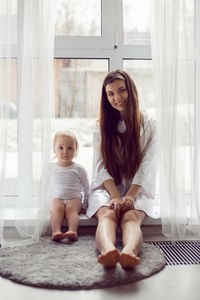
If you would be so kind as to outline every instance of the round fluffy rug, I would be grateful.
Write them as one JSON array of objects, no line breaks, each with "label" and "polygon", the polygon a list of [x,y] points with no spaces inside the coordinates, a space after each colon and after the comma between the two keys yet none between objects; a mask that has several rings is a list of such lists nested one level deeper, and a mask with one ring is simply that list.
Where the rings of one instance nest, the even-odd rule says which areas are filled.
[{"label": "round fluffy rug", "polygon": [[[42,237],[39,242],[30,245],[11,248],[4,248],[0,249],[0,275],[16,282],[37,287],[59,289],[88,289],[108,287],[131,283],[142,279],[152,275],[161,270],[165,265],[165,260],[163,254],[155,246],[144,243],[140,254],[141,260],[141,264],[137,266],[132,270],[125,270],[118,264],[116,268],[111,269],[107,269],[97,262],[98,253],[96,249],[96,243],[93,235],[80,236],[78,241],[74,243],[64,240],[60,242],[52,242],[50,237]],[[121,249],[121,241],[118,239],[118,248]]]}]

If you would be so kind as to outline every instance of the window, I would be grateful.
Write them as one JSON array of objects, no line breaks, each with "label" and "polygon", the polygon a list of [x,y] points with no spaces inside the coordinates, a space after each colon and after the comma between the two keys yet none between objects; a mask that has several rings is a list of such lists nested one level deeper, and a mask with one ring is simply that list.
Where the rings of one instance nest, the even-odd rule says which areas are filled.
[{"label": "window", "polygon": [[[1,54],[3,58],[1,61],[2,65],[2,72],[0,75],[2,84],[0,88],[0,110],[6,115],[7,145],[7,149],[5,157],[6,162],[5,175],[6,182],[5,189],[5,194],[10,196],[11,195],[17,195],[17,175],[18,171],[17,160],[17,97],[17,63],[16,54],[17,32],[17,0],[13,0],[8,2],[4,1],[0,1],[0,26],[6,26],[6,32],[10,34],[3,34],[1,31],[1,37],[0,41],[1,45],[8,45],[12,43],[14,46],[10,50],[9,65],[5,63],[6,54],[4,52],[4,47]],[[8,86],[8,78],[11,78],[11,88],[7,91],[6,87]],[[6,25],[7,16],[10,22],[10,26]]]},{"label": "window", "polygon": [[[55,101],[56,109],[56,128],[66,126],[78,133],[78,138],[80,142],[80,152],[78,159],[81,163],[86,165],[90,176],[91,176],[91,163],[88,159],[92,154],[92,125],[98,117],[98,109],[100,97],[101,86],[104,76],[108,71],[122,68],[134,76],[138,88],[145,108],[152,111],[154,110],[154,103],[152,85],[150,39],[151,15],[151,1],[147,0],[140,1],[116,0],[104,0],[78,1],[73,1],[73,6],[71,6],[71,1],[63,1],[59,0],[57,7],[57,14],[59,20],[61,12],[63,17],[62,22],[66,26],[66,30],[58,29],[63,26],[60,20],[56,26],[55,65],[55,73],[56,95]],[[65,24],[72,24],[71,28]],[[66,8],[61,10],[61,5]],[[85,4],[90,10],[85,9]],[[146,8],[144,13],[143,4]],[[89,131],[91,134],[84,134]],[[84,10],[84,16],[81,14]],[[95,14],[95,20],[92,18]]]},{"label": "window", "polygon": [[[92,128],[98,116],[98,109],[102,82],[106,73],[111,70],[123,69],[129,72],[135,79],[144,107],[153,113],[155,107],[151,81],[152,77],[151,70],[151,47],[150,34],[151,0],[101,0],[56,0],[55,5],[56,31],[55,40],[55,120],[54,131],[63,128],[67,128],[76,132],[80,145],[78,161],[88,169],[89,176],[91,176],[92,138]],[[11,196],[18,195],[17,186],[18,169],[17,164],[18,147],[17,142],[17,50],[16,44],[17,38],[17,32],[13,30],[13,46],[12,50],[13,56],[13,86],[10,104],[9,132],[8,141],[9,148],[7,156],[9,163],[6,175],[7,181],[6,195]],[[40,141],[40,126],[35,117],[34,124],[32,165],[33,179],[33,195],[37,193],[41,170],[41,155],[38,145]],[[20,19],[23,0],[13,0],[10,10],[13,21],[13,28],[17,29],[17,18]],[[3,5],[0,5],[0,18],[3,19]]]},{"label": "window", "polygon": [[101,90],[101,85],[102,79],[107,72],[108,68],[108,59],[55,59],[55,83],[56,91],[55,104],[56,110],[55,114],[57,118],[97,118],[98,116],[99,97]]},{"label": "window", "polygon": [[[6,162],[5,177],[6,181],[5,190],[6,195],[17,195],[17,177],[18,179],[17,153],[18,149],[17,144],[17,91],[17,61],[14,57],[10,62],[11,64],[10,69],[12,81],[11,88],[9,95],[6,95],[4,88],[2,92],[3,96],[2,100],[3,99],[10,99],[10,102],[4,101],[5,100],[0,101],[0,109],[3,109],[7,116],[6,125],[7,123],[7,145],[6,158],[5,156]],[[6,70],[6,68],[2,68],[4,69],[5,83],[6,81],[6,76],[9,75],[9,70]]]},{"label": "window", "polygon": [[124,39],[124,44],[130,44],[128,45],[135,44],[151,44],[151,9],[152,1],[150,0],[140,0],[142,1],[134,0],[124,0],[123,3],[123,21],[124,19],[123,26],[124,36],[123,41]]},{"label": "window", "polygon": [[81,4],[79,0],[57,0],[55,4],[56,20],[55,29],[56,35],[82,36],[101,36],[101,1],[97,0],[81,0]]},{"label": "window", "polygon": [[133,77],[136,84],[140,101],[140,104],[143,109],[147,110],[153,114],[155,114],[155,104],[153,91],[152,70],[152,62],[149,58],[149,60],[142,60],[124,59],[123,62],[123,69],[129,73]]}]

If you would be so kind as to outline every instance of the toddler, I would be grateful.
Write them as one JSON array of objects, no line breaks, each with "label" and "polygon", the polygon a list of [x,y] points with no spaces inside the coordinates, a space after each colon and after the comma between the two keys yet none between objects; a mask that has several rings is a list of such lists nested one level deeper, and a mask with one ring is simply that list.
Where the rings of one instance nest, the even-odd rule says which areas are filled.
[{"label": "toddler", "polygon": [[[60,131],[55,134],[54,141],[54,152],[58,161],[52,164],[51,173],[51,179],[50,183],[51,189],[51,196],[53,200],[51,208],[51,218],[52,240],[57,241],[67,238],[72,241],[77,241],[78,237],[77,232],[79,224],[79,213],[85,213],[88,204],[89,188],[89,182],[86,170],[79,164],[73,161],[78,152],[78,142],[76,136],[72,133],[68,131]],[[65,217],[68,227],[68,231],[64,233],[61,232],[61,227]]]}]

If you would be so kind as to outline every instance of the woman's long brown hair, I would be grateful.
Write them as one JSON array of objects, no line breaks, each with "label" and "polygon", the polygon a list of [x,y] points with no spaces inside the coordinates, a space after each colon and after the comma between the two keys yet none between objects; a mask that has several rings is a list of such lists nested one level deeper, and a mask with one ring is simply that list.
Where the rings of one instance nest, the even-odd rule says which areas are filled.
[{"label": "woman's long brown hair", "polygon": [[[100,121],[101,143],[101,153],[105,167],[109,173],[114,179],[116,184],[121,184],[122,176],[128,179],[133,178],[139,166],[141,160],[140,133],[140,126],[143,121],[142,113],[140,111],[137,90],[133,80],[131,78],[127,73],[121,70],[116,70],[116,71],[108,73],[103,82],[100,109]],[[106,92],[106,86],[119,78],[125,82],[128,93],[128,100],[126,108],[126,117],[125,121],[126,125],[126,130],[124,134],[121,134],[118,130],[118,124],[121,119],[119,111],[118,111],[112,107],[108,100]],[[118,163],[123,152],[123,164]]]}]

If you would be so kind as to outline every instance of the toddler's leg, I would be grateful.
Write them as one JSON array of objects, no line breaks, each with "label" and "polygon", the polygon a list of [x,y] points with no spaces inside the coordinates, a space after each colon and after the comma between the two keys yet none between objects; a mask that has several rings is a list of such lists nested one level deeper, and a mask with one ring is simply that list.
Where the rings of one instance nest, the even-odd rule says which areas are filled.
[{"label": "toddler's leg", "polygon": [[80,199],[77,199],[75,198],[66,203],[66,208],[65,213],[66,219],[68,226],[68,231],[64,233],[64,237],[65,237],[73,241],[77,241],[78,239],[77,231],[78,231],[79,222],[79,218],[78,214],[80,213],[82,204]]},{"label": "toddler's leg", "polygon": [[52,239],[53,241],[57,241],[63,239],[63,235],[61,231],[61,226],[64,218],[65,210],[65,205],[60,199],[56,198],[52,200],[53,201],[51,209],[51,223],[52,235]]}]

